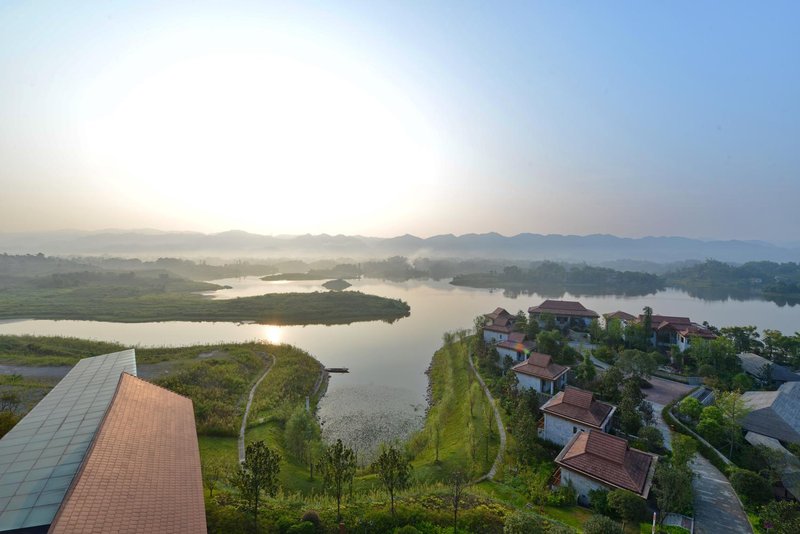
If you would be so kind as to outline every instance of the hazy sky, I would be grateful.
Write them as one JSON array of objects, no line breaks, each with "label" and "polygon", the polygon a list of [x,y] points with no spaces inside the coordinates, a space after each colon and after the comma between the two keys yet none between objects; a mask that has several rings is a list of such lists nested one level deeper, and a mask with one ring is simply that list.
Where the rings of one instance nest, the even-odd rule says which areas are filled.
[{"label": "hazy sky", "polygon": [[62,2],[2,0],[0,14],[0,231],[120,228],[220,231],[236,228],[261,233],[355,233],[375,236],[474,232],[599,233],[780,240],[800,240],[800,2],[462,2],[264,2]]}]

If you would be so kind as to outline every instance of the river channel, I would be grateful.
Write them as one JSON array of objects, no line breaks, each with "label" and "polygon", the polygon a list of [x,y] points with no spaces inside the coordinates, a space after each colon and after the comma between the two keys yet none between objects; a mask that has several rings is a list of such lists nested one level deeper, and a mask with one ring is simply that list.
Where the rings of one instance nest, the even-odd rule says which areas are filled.
[{"label": "river channel", "polygon": [[[409,281],[397,283],[370,279],[352,281],[354,290],[404,300],[411,306],[411,315],[392,324],[378,321],[331,326],[281,326],[211,322],[116,323],[84,321],[20,320],[0,323],[0,334],[60,335],[119,342],[131,346],[172,346],[205,343],[263,340],[273,343],[290,343],[310,352],[328,367],[349,367],[349,373],[332,375],[327,392],[320,405],[319,416],[327,439],[341,438],[366,455],[380,442],[403,438],[421,426],[424,415],[427,378],[424,373],[445,331],[471,327],[474,317],[500,306],[513,313],[539,303],[545,298],[537,294],[513,296],[500,291],[455,287],[444,281]],[[707,321],[716,326],[749,325],[780,330],[788,334],[800,330],[800,306],[781,306],[765,300],[702,300],[676,290],[665,290],[652,295],[639,297],[605,296],[577,297],[567,294],[559,298],[567,300],[579,299],[585,306],[600,313],[622,310],[636,315],[647,305],[657,314],[690,316],[696,322]],[[231,298],[275,292],[312,291],[322,290],[319,281],[283,282],[264,282],[255,277],[212,281],[231,288],[210,293],[210,298]]]}]

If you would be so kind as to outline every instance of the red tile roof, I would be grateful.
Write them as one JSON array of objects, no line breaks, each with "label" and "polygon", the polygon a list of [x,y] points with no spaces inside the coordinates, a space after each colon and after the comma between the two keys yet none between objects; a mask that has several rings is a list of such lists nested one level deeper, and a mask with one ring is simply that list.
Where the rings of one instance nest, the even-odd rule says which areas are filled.
[{"label": "red tile roof", "polygon": [[574,301],[568,301],[550,300],[548,299],[538,306],[532,307],[528,310],[530,314],[539,314],[548,313],[553,315],[562,316],[587,317],[600,317],[597,313],[584,307],[581,303]]},{"label": "red tile roof", "polygon": [[535,352],[530,354],[526,361],[516,365],[512,369],[516,372],[548,380],[554,380],[569,370],[569,367],[564,366],[553,363],[550,355]]},{"label": "red tile roof", "polygon": [[594,479],[609,486],[626,489],[646,498],[649,492],[657,460],[656,455],[630,448],[624,439],[593,430],[588,432],[578,432],[557,456],[556,463],[562,467]]},{"label": "red tile roof", "polygon": [[205,513],[199,454],[192,401],[179,395],[125,373],[120,378],[116,393],[84,462],[48,532],[53,533],[165,532],[193,534],[206,532]]},{"label": "red tile roof", "polygon": [[493,321],[501,317],[511,317],[511,314],[503,308],[499,307],[494,310],[494,311],[490,313],[485,315],[486,318]]},{"label": "red tile roof", "polygon": [[623,311],[615,311],[615,312],[603,314],[606,319],[617,319],[625,321],[632,321],[637,318],[633,315]]},{"label": "red tile roof", "polygon": [[612,405],[596,400],[591,392],[579,389],[568,385],[563,392],[559,392],[540,408],[546,413],[571,420],[600,429],[614,409]]}]

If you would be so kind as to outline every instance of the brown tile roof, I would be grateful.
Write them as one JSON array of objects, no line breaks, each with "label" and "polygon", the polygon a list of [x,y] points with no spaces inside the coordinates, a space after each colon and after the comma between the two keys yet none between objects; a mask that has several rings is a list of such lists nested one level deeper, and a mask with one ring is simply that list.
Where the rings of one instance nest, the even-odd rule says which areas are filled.
[{"label": "brown tile roof", "polygon": [[587,476],[610,486],[629,490],[645,498],[649,492],[657,459],[656,455],[630,448],[624,439],[593,430],[588,432],[578,432],[557,456],[556,463],[560,466]]},{"label": "brown tile roof", "polygon": [[600,429],[614,409],[612,405],[596,400],[591,392],[579,389],[568,385],[564,392],[560,392],[548,401],[541,409],[546,413],[578,422]]},{"label": "brown tile roof", "polygon": [[553,363],[550,355],[535,352],[530,354],[527,360],[511,368],[516,372],[548,380],[554,380],[569,370],[569,367],[564,366]]},{"label": "brown tile roof", "polygon": [[535,314],[548,313],[554,315],[565,316],[588,317],[600,317],[597,313],[584,307],[580,302],[570,301],[548,300],[537,306],[528,309],[530,314]]},{"label": "brown tile roof", "polygon": [[606,319],[617,319],[627,321],[632,321],[637,318],[633,315],[623,311],[615,311],[615,312],[603,314]]},{"label": "brown tile roof", "polygon": [[205,512],[199,453],[193,409],[191,400],[127,374],[122,374],[117,387],[117,391],[86,458],[50,528],[49,533],[165,532],[193,534],[206,532]]},{"label": "brown tile roof", "polygon": [[488,314],[484,314],[486,318],[493,321],[501,317],[510,317],[512,315],[503,308],[499,307],[492,312]]},{"label": "brown tile roof", "polygon": [[715,339],[717,336],[710,330],[706,328],[699,325],[692,324],[678,331],[678,333],[686,337],[694,336],[703,338],[708,339]]}]

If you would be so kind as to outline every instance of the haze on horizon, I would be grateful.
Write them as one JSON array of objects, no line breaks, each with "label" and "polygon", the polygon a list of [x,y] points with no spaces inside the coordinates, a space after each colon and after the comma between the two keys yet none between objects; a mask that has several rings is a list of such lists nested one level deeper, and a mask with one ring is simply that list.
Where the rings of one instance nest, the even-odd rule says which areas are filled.
[{"label": "haze on horizon", "polygon": [[728,2],[610,3],[518,2],[261,2],[240,0],[229,2],[0,2],[0,232],[144,227],[214,232],[236,229],[265,234],[356,234],[372,236],[460,234],[473,232],[644,235],[797,241],[800,230],[800,34],[796,27],[800,9],[796,2]]}]

